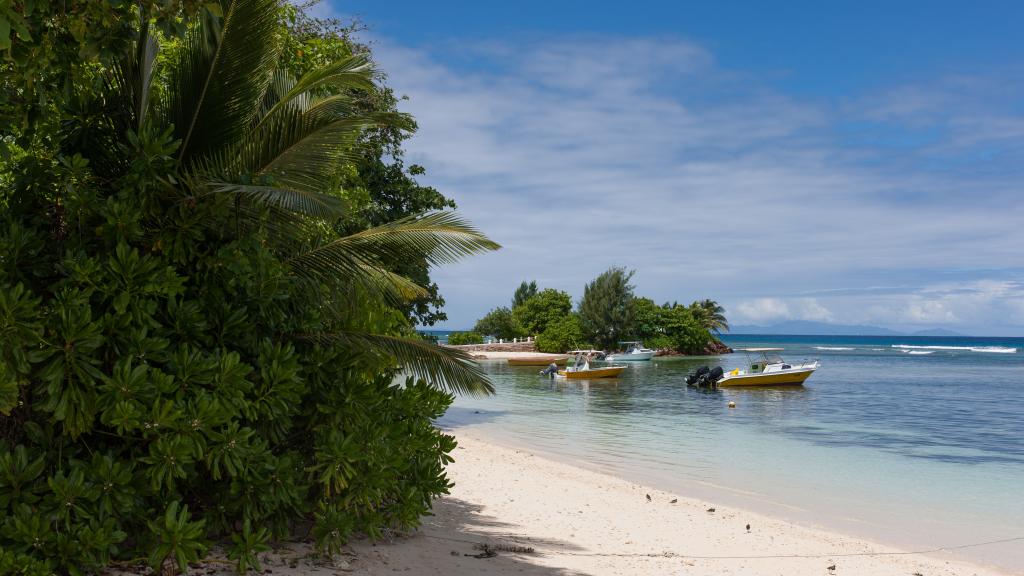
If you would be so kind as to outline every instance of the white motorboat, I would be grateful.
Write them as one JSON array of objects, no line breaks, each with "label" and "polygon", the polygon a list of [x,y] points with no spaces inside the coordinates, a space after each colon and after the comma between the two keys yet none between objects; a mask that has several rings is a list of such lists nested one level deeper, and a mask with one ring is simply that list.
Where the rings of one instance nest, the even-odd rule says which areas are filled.
[{"label": "white motorboat", "polygon": [[644,347],[640,341],[624,341],[619,343],[624,346],[626,351],[619,353],[614,353],[607,356],[606,361],[649,361],[655,356],[656,351]]},{"label": "white motorboat", "polygon": [[[717,386],[721,387],[736,386],[764,386],[787,385],[801,385],[820,366],[817,360],[794,363],[785,362],[777,353],[782,348],[749,348],[737,350],[747,353],[749,369],[738,368],[723,374],[717,381]],[[758,355],[756,359],[749,358],[751,353]]]}]

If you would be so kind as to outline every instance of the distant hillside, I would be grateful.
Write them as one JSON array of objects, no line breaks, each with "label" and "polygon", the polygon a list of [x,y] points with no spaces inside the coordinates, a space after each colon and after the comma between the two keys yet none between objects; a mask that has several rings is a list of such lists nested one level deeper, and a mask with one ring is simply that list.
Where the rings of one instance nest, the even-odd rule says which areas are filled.
[{"label": "distant hillside", "polygon": [[914,332],[910,335],[917,336],[949,337],[960,337],[965,336],[964,334],[950,330],[943,329],[933,329],[917,331]]},{"label": "distant hillside", "polygon": [[829,335],[852,336],[899,336],[905,334],[884,328],[875,326],[830,324],[821,322],[807,321],[788,321],[766,326],[741,325],[731,327],[728,333],[729,335],[752,334],[798,335]]}]

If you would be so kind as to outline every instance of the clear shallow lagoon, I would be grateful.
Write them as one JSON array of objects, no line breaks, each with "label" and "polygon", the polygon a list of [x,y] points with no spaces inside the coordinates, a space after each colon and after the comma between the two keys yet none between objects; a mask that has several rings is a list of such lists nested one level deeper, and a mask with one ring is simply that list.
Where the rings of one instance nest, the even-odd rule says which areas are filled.
[{"label": "clear shallow lagoon", "polygon": [[[819,358],[823,365],[803,388],[703,391],[686,388],[684,377],[696,366],[719,363],[728,370],[746,363],[742,353],[712,358],[660,359],[631,366],[619,380],[582,382],[550,381],[537,376],[537,368],[511,367],[502,361],[485,363],[499,392],[493,398],[459,398],[440,423],[444,426],[466,426],[499,443],[522,446],[651,485],[914,549],[1024,536],[1024,339],[791,336],[735,336],[724,339],[730,346],[780,346],[786,359]],[[957,555],[1024,573],[1024,541],[960,550]]]}]

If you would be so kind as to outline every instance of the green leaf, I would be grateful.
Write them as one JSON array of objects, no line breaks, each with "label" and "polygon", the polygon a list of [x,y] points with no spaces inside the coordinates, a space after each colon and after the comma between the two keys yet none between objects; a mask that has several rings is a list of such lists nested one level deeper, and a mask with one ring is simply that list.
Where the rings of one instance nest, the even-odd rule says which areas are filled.
[{"label": "green leaf", "polygon": [[10,37],[11,27],[10,23],[3,14],[0,14],[0,50],[7,50],[11,48],[11,39]]},{"label": "green leaf", "polygon": [[224,14],[222,8],[219,3],[215,2],[207,2],[204,6],[209,13],[219,18],[222,18]]}]

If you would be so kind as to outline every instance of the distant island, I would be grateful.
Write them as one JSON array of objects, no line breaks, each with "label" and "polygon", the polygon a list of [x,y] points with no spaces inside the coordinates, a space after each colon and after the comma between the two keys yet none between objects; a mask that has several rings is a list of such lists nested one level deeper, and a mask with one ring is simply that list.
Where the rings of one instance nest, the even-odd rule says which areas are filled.
[{"label": "distant island", "polygon": [[732,350],[718,339],[717,335],[729,329],[723,307],[713,300],[706,299],[683,305],[676,302],[659,305],[649,298],[637,297],[630,282],[634,272],[613,266],[584,287],[583,297],[575,307],[568,292],[549,288],[539,290],[536,281],[522,282],[513,295],[510,306],[498,306],[477,321],[472,331],[449,333],[447,344],[453,346],[475,346],[484,342],[487,337],[509,341],[529,338],[538,352],[561,353],[574,349],[588,349],[596,347],[606,350],[617,350],[627,341],[641,341],[661,355],[704,355],[728,353]]},{"label": "distant island", "polygon": [[740,325],[732,326],[729,330],[729,335],[750,335],[761,334],[784,335],[824,335],[847,336],[920,336],[943,337],[960,337],[965,335],[954,331],[943,329],[931,329],[912,332],[900,332],[877,326],[863,325],[847,325],[810,321],[787,321],[766,326],[746,325]]}]

